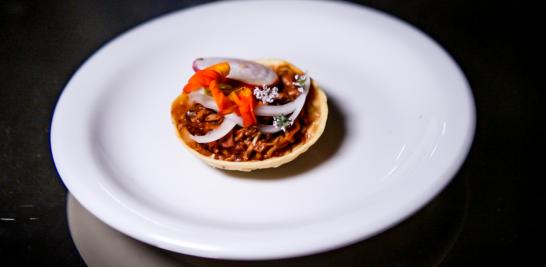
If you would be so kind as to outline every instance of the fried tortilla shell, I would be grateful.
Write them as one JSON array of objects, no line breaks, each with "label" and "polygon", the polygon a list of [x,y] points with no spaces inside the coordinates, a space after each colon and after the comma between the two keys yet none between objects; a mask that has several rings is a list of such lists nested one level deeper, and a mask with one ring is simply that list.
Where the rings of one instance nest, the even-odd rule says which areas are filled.
[{"label": "fried tortilla shell", "polygon": [[[192,140],[188,131],[182,127],[181,131],[176,130],[177,133],[185,147],[204,162],[213,167],[221,169],[239,171],[250,171],[259,169],[276,168],[293,160],[306,151],[314,144],[315,144],[324,131],[327,119],[328,112],[327,97],[315,81],[311,78],[312,84],[305,105],[306,113],[309,118],[310,123],[305,132],[305,138],[299,143],[292,145],[292,149],[281,156],[274,157],[263,160],[241,161],[231,161],[219,160],[202,154],[193,148],[198,145]],[[302,73],[302,71],[287,61],[276,59],[255,60],[255,62],[265,65],[275,70],[282,66],[288,66],[297,73]],[[186,105],[187,98],[182,94],[174,100],[172,104],[172,110],[181,105]],[[176,121],[173,113],[173,121],[177,130],[179,128]]]}]

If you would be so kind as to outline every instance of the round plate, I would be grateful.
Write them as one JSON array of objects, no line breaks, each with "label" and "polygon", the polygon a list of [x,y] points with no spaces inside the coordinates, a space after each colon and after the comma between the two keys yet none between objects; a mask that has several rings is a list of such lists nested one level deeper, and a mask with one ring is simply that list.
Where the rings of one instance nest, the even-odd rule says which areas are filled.
[{"label": "round plate", "polygon": [[[55,110],[51,132],[51,146],[57,169],[66,186],[85,207],[107,224],[137,239],[168,250],[206,257],[236,259],[267,259],[297,256],[331,249],[364,239],[389,227],[410,215],[429,201],[449,182],[463,162],[473,138],[475,119],[473,99],[465,78],[453,60],[433,41],[407,24],[373,10],[345,3],[304,1],[230,1],[201,6],[164,16],[142,25],[118,37],[95,53],[75,74],[64,90]],[[228,172],[210,168],[184,149],[171,123],[170,104],[192,73],[191,60],[204,56],[224,56],[250,59],[275,57],[285,59],[308,71],[327,93],[330,110],[326,131],[315,146],[295,161],[280,168],[249,173]]]}]

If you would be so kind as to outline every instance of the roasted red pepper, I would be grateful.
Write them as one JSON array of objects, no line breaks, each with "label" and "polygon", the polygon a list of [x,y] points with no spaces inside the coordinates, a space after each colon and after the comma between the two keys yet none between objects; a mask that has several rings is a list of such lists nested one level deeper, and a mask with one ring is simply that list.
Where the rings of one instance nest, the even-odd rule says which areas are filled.
[{"label": "roasted red pepper", "polygon": [[236,108],[233,102],[231,102],[229,98],[226,96],[224,94],[221,90],[219,84],[217,81],[218,80],[214,80],[209,83],[209,88],[213,97],[218,108],[218,112],[223,115],[233,112]]},{"label": "roasted red pepper", "polygon": [[243,121],[243,127],[247,127],[256,123],[257,121],[254,111],[256,104],[253,94],[251,89],[247,87],[242,87],[241,89],[234,91],[229,95],[229,99],[233,101],[237,106],[237,113],[242,117]]}]

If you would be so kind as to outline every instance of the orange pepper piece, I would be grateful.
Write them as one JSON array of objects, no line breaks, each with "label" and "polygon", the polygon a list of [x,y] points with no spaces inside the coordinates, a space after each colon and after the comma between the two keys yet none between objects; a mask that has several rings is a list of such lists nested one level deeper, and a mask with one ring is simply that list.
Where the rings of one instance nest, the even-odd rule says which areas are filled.
[{"label": "orange pepper piece", "polygon": [[232,112],[235,108],[228,98],[224,95],[219,86],[219,82],[225,79],[230,71],[230,65],[226,62],[218,63],[198,71],[189,79],[188,83],[184,86],[183,91],[185,93],[191,93],[191,92],[201,88],[209,88],[217,105],[219,109],[219,113],[224,114]]},{"label": "orange pepper piece", "polygon": [[235,107],[228,97],[227,98],[221,90],[217,81],[218,80],[214,80],[210,82],[209,87],[210,90],[219,110],[219,113],[224,115],[232,112],[236,108]]},{"label": "orange pepper piece", "polygon": [[230,65],[226,62],[218,63],[211,66],[202,70],[197,71],[188,81],[188,83],[184,86],[183,91],[185,93],[190,93],[193,91],[203,87],[208,87],[212,81],[220,81],[224,79],[229,74],[230,70]]},{"label": "orange pepper piece", "polygon": [[244,87],[240,89],[229,94],[229,99],[232,100],[237,105],[238,111],[243,120],[243,127],[247,127],[257,123],[257,120],[255,114],[254,109],[256,105],[256,102],[253,96],[252,90],[247,87]]}]

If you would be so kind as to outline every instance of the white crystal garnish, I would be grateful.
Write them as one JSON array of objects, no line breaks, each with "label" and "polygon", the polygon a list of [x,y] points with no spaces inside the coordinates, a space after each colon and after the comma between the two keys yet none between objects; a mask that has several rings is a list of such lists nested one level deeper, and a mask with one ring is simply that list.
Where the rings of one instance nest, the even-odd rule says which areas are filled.
[{"label": "white crystal garnish", "polygon": [[256,99],[260,100],[264,104],[268,103],[272,103],[276,97],[277,98],[279,96],[278,92],[278,88],[276,87],[271,88],[266,85],[263,85],[262,88],[256,87],[255,88],[253,92],[256,98]]}]

